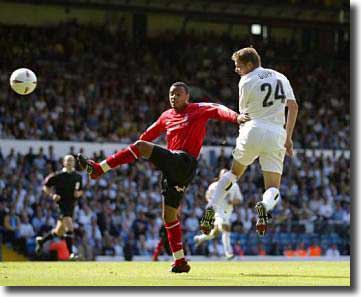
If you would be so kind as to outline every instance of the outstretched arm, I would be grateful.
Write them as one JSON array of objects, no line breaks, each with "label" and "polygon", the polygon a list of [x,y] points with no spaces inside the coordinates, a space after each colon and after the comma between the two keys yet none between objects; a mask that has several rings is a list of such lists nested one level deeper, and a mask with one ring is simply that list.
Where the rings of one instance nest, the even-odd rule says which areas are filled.
[{"label": "outstretched arm", "polygon": [[236,124],[240,124],[245,122],[249,120],[249,116],[244,114],[240,115],[236,112],[230,109],[223,105],[214,103],[200,103],[200,106],[203,106],[205,109],[205,113],[208,117],[208,118],[231,122]]},{"label": "outstretched arm", "polygon": [[141,135],[139,138],[141,140],[148,141],[152,141],[160,136],[165,130],[165,128],[163,124],[162,117],[159,117],[157,121],[155,122],[143,133]]}]

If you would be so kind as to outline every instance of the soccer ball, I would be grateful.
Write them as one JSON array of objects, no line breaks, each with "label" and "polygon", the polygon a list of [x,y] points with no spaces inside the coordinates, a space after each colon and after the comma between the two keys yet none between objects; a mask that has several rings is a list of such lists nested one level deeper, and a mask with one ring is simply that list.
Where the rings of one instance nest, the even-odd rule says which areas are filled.
[{"label": "soccer ball", "polygon": [[37,83],[37,78],[34,72],[29,69],[25,68],[21,68],[16,70],[11,74],[10,79],[10,85],[13,90],[18,94],[23,95],[27,95],[34,91],[36,87]]}]

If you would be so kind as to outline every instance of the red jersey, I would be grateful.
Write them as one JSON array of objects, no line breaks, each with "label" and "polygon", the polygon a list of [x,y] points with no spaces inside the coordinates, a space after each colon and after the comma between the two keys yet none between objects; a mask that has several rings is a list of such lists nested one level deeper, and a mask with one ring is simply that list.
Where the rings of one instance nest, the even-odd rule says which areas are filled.
[{"label": "red jersey", "polygon": [[192,155],[197,159],[203,143],[206,132],[206,125],[209,119],[216,119],[236,123],[238,114],[232,110],[222,105],[213,103],[189,103],[183,110],[178,112],[173,109],[169,109],[162,113],[158,120],[154,123],[140,136],[139,140],[152,141],[166,131],[167,148],[170,150],[182,150]]}]

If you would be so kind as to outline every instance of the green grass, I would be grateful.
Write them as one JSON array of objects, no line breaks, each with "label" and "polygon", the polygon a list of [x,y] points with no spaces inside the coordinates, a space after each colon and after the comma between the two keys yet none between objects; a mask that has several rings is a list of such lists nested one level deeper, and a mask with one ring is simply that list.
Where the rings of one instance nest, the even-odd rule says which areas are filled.
[{"label": "green grass", "polygon": [[350,262],[246,262],[238,261],[236,262],[191,262],[192,270],[187,274],[174,274],[167,272],[171,263],[165,262],[0,262],[0,286],[7,286],[350,286]]}]

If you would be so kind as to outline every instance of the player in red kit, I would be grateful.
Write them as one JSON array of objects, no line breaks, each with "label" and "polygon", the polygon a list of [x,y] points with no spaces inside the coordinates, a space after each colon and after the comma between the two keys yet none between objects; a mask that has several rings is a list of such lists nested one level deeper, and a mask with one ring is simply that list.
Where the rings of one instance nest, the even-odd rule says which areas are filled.
[{"label": "player in red kit", "polygon": [[[131,163],[140,158],[146,159],[152,162],[162,173],[163,218],[171,250],[175,260],[170,271],[177,273],[189,272],[190,267],[185,259],[183,250],[181,225],[178,219],[178,210],[186,189],[195,176],[198,158],[206,132],[206,125],[209,119],[215,119],[230,122],[236,124],[241,124],[249,119],[247,115],[241,115],[222,105],[210,103],[189,103],[189,88],[184,82],[176,82],[171,85],[169,92],[169,99],[171,108],[162,113],[158,120],[147,129],[140,137],[138,141],[110,156],[105,160],[99,163],[87,159],[79,154],[78,160],[82,168],[86,170],[92,179],[96,179],[109,170],[113,169],[122,164]],[[150,142],[166,132],[167,149]]]}]

